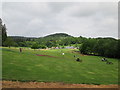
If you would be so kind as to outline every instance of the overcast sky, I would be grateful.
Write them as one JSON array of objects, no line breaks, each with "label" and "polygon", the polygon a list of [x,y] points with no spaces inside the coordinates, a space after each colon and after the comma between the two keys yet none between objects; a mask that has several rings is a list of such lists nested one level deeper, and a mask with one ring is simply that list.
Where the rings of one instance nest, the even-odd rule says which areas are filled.
[{"label": "overcast sky", "polygon": [[84,2],[37,2],[6,2],[3,3],[2,12],[3,22],[6,24],[7,28],[7,32],[9,36],[25,36],[36,37],[40,37],[55,33],[65,33],[78,37],[78,36],[93,37],[112,37],[117,38],[118,36],[118,13],[117,15],[118,10],[117,3],[109,2]]}]

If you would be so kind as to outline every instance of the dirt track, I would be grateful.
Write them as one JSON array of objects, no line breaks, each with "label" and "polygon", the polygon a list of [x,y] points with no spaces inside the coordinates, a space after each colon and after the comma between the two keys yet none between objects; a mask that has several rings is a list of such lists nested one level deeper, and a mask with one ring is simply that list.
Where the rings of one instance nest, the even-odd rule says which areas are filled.
[{"label": "dirt track", "polygon": [[118,85],[94,85],[80,84],[70,84],[58,83],[54,83],[50,82],[52,83],[38,82],[25,82],[11,81],[2,81],[2,88],[118,88]]}]

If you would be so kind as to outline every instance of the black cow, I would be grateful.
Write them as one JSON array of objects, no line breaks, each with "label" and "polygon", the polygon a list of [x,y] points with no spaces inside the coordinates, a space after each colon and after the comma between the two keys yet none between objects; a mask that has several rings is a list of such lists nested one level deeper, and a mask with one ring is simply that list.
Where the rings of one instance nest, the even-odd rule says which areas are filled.
[{"label": "black cow", "polygon": [[78,57],[76,60],[76,61],[81,62],[82,62],[82,59],[81,61]]},{"label": "black cow", "polygon": [[106,64],[114,64],[111,62],[107,61]]}]

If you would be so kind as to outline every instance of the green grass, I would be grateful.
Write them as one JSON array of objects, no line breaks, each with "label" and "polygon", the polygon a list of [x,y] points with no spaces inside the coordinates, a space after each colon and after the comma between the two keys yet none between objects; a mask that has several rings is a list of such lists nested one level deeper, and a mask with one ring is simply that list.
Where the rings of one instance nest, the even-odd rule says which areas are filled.
[{"label": "green grass", "polygon": [[[2,63],[2,73],[3,75],[2,76],[3,80],[10,80],[29,81],[36,81],[41,82],[39,81],[50,82],[58,82],[71,83],[90,84],[118,84],[118,59],[106,58],[110,61],[114,63],[111,65],[106,64],[106,63],[101,61],[101,58],[103,57],[93,56],[85,56],[81,55],[78,53],[74,53],[72,49],[64,49],[46,50],[35,50],[35,51],[31,49],[25,48],[22,53],[20,53],[18,48],[12,48],[14,47],[10,48],[3,48],[2,53],[3,58]],[[83,62],[76,62],[74,57],[72,56],[75,55],[81,59],[82,59]],[[47,55],[54,56],[56,57],[37,56],[35,55],[38,54],[42,54]],[[64,58],[61,53],[64,52],[65,54]]]}]

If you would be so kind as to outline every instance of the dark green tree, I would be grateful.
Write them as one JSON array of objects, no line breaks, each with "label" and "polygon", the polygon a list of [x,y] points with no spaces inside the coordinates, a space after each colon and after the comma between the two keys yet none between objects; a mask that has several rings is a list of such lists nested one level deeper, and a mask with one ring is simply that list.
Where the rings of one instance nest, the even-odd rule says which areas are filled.
[{"label": "dark green tree", "polygon": [[2,42],[2,44],[0,44],[1,45],[3,45],[5,41],[7,38],[7,34],[6,29],[7,31],[5,23],[3,26],[2,23],[2,19],[0,17],[0,38],[2,38],[2,40],[0,40],[0,42]]},{"label": "dark green tree", "polygon": [[5,23],[2,27],[2,43],[4,43],[4,42],[7,38],[7,36],[6,29],[7,31]]},{"label": "dark green tree", "polygon": [[0,46],[2,46],[2,19],[0,17]]},{"label": "dark green tree", "polygon": [[51,41],[47,41],[49,42],[46,42],[46,46],[49,48],[50,48],[54,45],[53,44]]},{"label": "dark green tree", "polygon": [[39,45],[39,48],[44,49],[46,49],[46,46],[44,45]]},{"label": "dark green tree", "polygon": [[18,46],[17,43],[14,42],[12,38],[8,38],[4,41],[3,45],[7,47],[16,46]]},{"label": "dark green tree", "polygon": [[39,49],[40,48],[38,44],[36,43],[34,44],[33,44],[31,48],[35,50],[35,49]]}]

